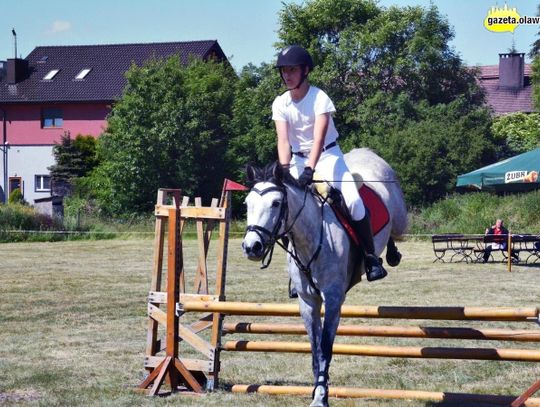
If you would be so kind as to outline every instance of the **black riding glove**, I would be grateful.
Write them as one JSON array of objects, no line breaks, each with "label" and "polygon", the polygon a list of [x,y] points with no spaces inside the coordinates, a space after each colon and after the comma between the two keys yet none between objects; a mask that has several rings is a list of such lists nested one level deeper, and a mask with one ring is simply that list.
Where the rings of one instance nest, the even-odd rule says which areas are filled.
[{"label": "black riding glove", "polygon": [[314,170],[310,167],[305,167],[304,170],[300,176],[298,180],[298,184],[302,187],[305,187],[313,182],[313,178]]}]

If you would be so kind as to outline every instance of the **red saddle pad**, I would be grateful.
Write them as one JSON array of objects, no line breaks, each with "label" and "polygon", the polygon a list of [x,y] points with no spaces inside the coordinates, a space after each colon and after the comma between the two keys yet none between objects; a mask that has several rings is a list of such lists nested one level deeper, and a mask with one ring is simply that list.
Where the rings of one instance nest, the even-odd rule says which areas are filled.
[{"label": "red saddle pad", "polygon": [[390,216],[387,208],[384,203],[380,197],[374,190],[364,184],[359,190],[359,193],[365,205],[368,209],[370,213],[371,219],[371,223],[374,236],[383,229],[389,222]]},{"label": "red saddle pad", "polygon": [[[381,198],[374,190],[364,184],[359,190],[359,193],[367,210],[369,210],[372,229],[374,235],[381,231],[389,222],[390,216],[387,208]],[[340,205],[332,205],[338,219],[354,242],[359,246],[359,241],[349,221],[350,217],[349,214],[343,213],[343,207]]]}]

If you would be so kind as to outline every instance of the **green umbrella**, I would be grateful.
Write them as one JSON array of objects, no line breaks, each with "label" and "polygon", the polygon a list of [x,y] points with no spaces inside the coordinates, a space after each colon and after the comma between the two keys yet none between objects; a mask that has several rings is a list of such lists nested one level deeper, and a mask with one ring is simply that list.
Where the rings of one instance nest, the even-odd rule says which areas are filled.
[{"label": "green umbrella", "polygon": [[539,177],[540,169],[540,148],[521,154],[462,175],[459,175],[457,179],[457,187],[462,187],[480,190],[494,190],[499,192],[510,191],[529,191],[540,187]]}]

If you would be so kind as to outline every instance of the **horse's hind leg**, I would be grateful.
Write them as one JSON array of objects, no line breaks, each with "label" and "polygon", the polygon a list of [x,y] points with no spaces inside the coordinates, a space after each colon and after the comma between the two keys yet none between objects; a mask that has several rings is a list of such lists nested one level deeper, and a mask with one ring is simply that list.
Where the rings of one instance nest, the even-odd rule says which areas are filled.
[{"label": "horse's hind leg", "polygon": [[400,263],[402,256],[400,252],[398,250],[392,237],[390,237],[387,244],[386,257],[387,264],[393,267],[396,267]]}]

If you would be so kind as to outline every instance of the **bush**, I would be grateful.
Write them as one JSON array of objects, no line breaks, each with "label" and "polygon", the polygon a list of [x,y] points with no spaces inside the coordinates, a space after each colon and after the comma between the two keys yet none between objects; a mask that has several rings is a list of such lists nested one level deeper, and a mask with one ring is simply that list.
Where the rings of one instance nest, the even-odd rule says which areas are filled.
[{"label": "bush", "polygon": [[27,204],[24,198],[20,189],[16,187],[10,194],[8,199],[8,203],[11,204],[19,204],[23,205]]},{"label": "bush", "polygon": [[503,219],[507,228],[514,233],[531,233],[536,234],[540,233],[540,190],[527,193],[499,196],[485,192],[461,194],[456,194],[439,201],[412,216],[410,234],[460,233],[473,234],[483,234],[486,228],[494,223],[497,218]]},{"label": "bush", "polygon": [[48,231],[63,230],[62,222],[45,214],[36,213],[32,207],[16,203],[4,206],[0,206],[0,242],[4,242],[30,240],[57,240],[62,236],[55,237],[51,235],[45,235],[36,234],[35,231]]}]

